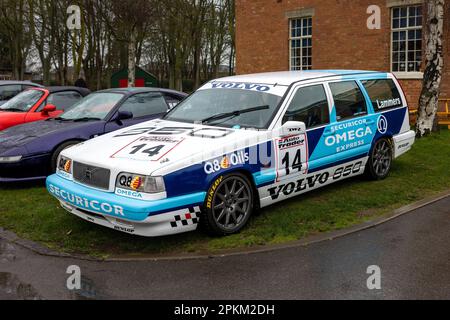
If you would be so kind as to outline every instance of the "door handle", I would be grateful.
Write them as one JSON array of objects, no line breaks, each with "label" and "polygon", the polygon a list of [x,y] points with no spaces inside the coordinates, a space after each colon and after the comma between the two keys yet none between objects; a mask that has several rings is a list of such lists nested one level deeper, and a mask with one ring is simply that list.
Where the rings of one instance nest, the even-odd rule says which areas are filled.
[{"label": "door handle", "polygon": [[366,125],[368,125],[369,126],[374,124],[376,122],[373,120],[368,120],[367,122],[366,120]]},{"label": "door handle", "polygon": [[334,134],[335,134],[335,130],[331,129],[327,129],[325,130],[323,135],[326,136],[330,136]]}]

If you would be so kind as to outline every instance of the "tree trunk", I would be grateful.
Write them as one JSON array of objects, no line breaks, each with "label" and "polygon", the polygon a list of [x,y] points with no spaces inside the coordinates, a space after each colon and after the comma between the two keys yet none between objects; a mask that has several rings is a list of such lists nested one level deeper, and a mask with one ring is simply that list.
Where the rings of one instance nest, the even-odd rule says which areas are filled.
[{"label": "tree trunk", "polygon": [[443,66],[443,45],[442,45],[444,18],[444,4],[445,0],[429,0],[428,5],[428,13],[425,38],[426,44],[426,67],[423,82],[423,86],[419,102],[419,113],[416,128],[416,134],[418,138],[428,135],[433,131],[435,121],[438,109],[438,103]]},{"label": "tree trunk", "polygon": [[128,45],[128,87],[135,87],[135,82],[136,60],[136,33],[134,30],[130,33],[130,37]]}]

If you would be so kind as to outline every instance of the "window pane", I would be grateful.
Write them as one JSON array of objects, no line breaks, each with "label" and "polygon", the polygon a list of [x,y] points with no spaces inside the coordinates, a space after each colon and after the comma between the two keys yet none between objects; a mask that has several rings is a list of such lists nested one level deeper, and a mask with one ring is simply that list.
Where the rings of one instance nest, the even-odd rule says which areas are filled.
[{"label": "window pane", "polygon": [[21,85],[7,85],[3,86],[0,86],[0,101],[4,101],[8,100],[12,98],[18,94],[22,91],[22,89]]},{"label": "window pane", "polygon": [[303,18],[299,19],[295,19],[291,20],[290,24],[291,30],[291,53],[290,70],[302,70],[311,68],[311,50],[309,50],[312,45],[312,18]]},{"label": "window pane", "polygon": [[398,8],[394,8],[393,11],[393,17],[396,18],[400,17],[400,9]]},{"label": "window pane", "polygon": [[398,29],[400,26],[400,20],[398,19],[394,19],[393,22],[393,27],[394,29]]},{"label": "window pane", "polygon": [[372,103],[375,111],[383,111],[387,109],[392,108],[398,107],[403,105],[400,94],[393,80],[388,79],[386,80],[378,80],[362,81],[365,88],[368,93]]},{"label": "window pane", "polygon": [[159,93],[151,92],[152,93],[137,94],[127,99],[124,104],[120,107],[119,111],[128,111],[132,113],[134,118],[138,118],[140,117],[159,114],[164,113],[168,110],[168,107],[163,96]]},{"label": "window pane", "polygon": [[83,98],[82,97],[78,92],[73,91],[70,91],[66,92],[62,92],[50,94],[48,98],[47,99],[47,104],[51,104],[56,106],[57,110],[67,111],[76,103]]},{"label": "window pane", "polygon": [[367,114],[367,109],[366,102],[363,95],[356,82],[352,81],[345,82],[331,83],[330,87],[333,94],[336,111],[337,119],[339,121],[351,118],[358,116]]},{"label": "window pane", "polygon": [[[412,72],[419,71],[422,60],[422,54],[417,52],[422,50],[422,5],[417,5],[415,6],[407,6],[392,9],[392,41],[391,45],[392,53],[392,71]],[[405,29],[404,31],[393,31],[400,28]]]},{"label": "window pane", "polygon": [[400,21],[400,28],[406,28],[407,26],[407,18],[401,18]]},{"label": "window pane", "polygon": [[309,128],[330,123],[328,103],[325,91],[322,85],[318,85],[314,86],[301,88],[297,91],[285,115],[283,122],[290,121],[300,121],[305,123],[308,129]]}]

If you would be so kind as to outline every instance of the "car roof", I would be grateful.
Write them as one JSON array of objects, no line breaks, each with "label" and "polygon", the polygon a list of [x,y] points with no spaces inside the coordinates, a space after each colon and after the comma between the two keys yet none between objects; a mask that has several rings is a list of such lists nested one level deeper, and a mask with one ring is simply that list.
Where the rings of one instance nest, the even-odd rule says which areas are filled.
[{"label": "car roof", "polygon": [[38,84],[28,81],[24,81],[6,80],[0,80],[0,86],[3,85],[29,85],[37,87],[42,87],[42,85]]},{"label": "car roof", "polygon": [[169,89],[152,87],[135,87],[133,88],[115,88],[98,91],[96,92],[101,93],[120,93],[128,95],[139,93],[154,92],[161,92],[178,95],[181,96],[187,96],[187,94],[185,93]]},{"label": "car roof", "polygon": [[291,71],[275,72],[251,74],[234,76],[222,78],[218,81],[241,82],[263,84],[274,84],[288,86],[296,82],[316,79],[321,78],[341,76],[347,76],[367,74],[387,74],[382,72],[359,70],[313,70],[309,71]]},{"label": "car roof", "polygon": [[85,88],[78,87],[72,86],[52,86],[50,87],[45,87],[50,93],[54,93],[68,91],[75,91],[79,93],[83,96],[85,96],[92,92],[89,89]]}]

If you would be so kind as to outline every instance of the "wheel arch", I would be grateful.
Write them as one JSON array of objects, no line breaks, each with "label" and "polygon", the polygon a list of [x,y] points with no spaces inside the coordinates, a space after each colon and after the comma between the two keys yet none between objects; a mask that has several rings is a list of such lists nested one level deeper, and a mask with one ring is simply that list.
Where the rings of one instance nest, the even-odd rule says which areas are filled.
[{"label": "wheel arch", "polygon": [[48,167],[51,174],[52,168],[52,164],[53,166],[52,160],[55,153],[58,149],[59,148],[63,145],[70,142],[79,143],[86,141],[87,140],[79,139],[68,139],[59,143],[53,147],[50,153],[50,162],[48,165]]},{"label": "wheel arch", "polygon": [[68,139],[61,142],[54,146],[51,151],[51,155],[53,155],[56,150],[64,144],[70,142],[81,143],[87,141],[80,138],[76,138],[78,139]]},{"label": "wheel arch", "polygon": [[254,196],[253,205],[256,212],[260,209],[260,196],[259,191],[256,185],[255,179],[250,171],[243,168],[238,168],[236,169],[224,172],[221,172],[217,174],[209,181],[208,180],[207,190],[209,191],[212,186],[216,180],[222,176],[226,176],[234,173],[238,173],[243,175],[247,178],[250,183],[253,190]]},{"label": "wheel arch", "polygon": [[384,135],[377,136],[373,141],[371,146],[369,155],[369,157],[373,150],[373,149],[377,143],[379,141],[383,139],[387,140],[389,142],[392,149],[393,151],[394,149],[394,135],[391,133],[389,132]]}]

